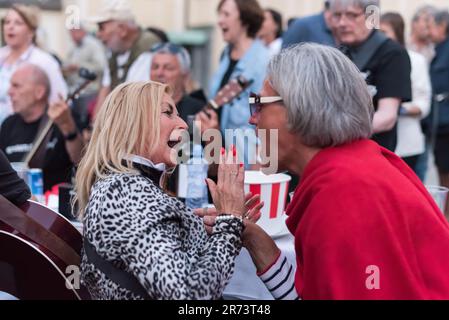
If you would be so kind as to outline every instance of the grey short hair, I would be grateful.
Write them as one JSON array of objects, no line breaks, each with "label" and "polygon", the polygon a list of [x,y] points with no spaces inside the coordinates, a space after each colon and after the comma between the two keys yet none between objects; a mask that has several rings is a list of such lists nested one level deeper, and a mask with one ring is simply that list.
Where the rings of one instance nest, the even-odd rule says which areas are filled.
[{"label": "grey short hair", "polygon": [[438,11],[437,8],[431,5],[426,5],[419,7],[414,14],[412,20],[412,22],[415,22],[419,20],[422,16],[427,15],[433,16],[436,11]]},{"label": "grey short hair", "polygon": [[184,74],[190,73],[191,69],[191,58],[189,52],[182,46],[171,43],[161,43],[154,45],[150,52],[154,55],[159,53],[175,55],[179,62],[181,68]]},{"label": "grey short hair", "polygon": [[368,7],[373,6],[380,7],[380,0],[329,0],[329,6],[331,10],[335,8],[337,6],[342,6],[346,8],[350,6],[354,6],[359,7],[365,12]]},{"label": "grey short hair", "polygon": [[449,11],[447,10],[438,10],[432,13],[432,15],[434,20],[437,25],[440,25],[444,23],[446,24],[446,33],[447,37],[449,34]]},{"label": "grey short hair", "polygon": [[367,86],[357,67],[339,50],[326,46],[308,43],[304,43],[286,49],[272,59],[269,64],[267,74],[270,85],[281,96],[288,111],[288,129],[297,134],[303,143],[309,147],[322,148],[339,145],[355,140],[372,137],[372,122],[374,111],[373,103]]}]

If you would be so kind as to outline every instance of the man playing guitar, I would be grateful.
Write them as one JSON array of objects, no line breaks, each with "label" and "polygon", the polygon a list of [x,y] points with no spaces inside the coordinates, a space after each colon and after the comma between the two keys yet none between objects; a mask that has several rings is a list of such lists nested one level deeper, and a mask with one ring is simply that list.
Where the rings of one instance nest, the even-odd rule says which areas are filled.
[{"label": "man playing guitar", "polygon": [[70,181],[72,167],[80,161],[83,144],[70,110],[66,103],[62,101],[53,104],[48,107],[48,94],[50,90],[49,80],[44,72],[40,67],[30,64],[23,64],[12,76],[9,92],[15,114],[6,119],[0,130],[0,149],[4,151],[10,162],[23,162],[34,146],[39,145],[36,140],[49,120],[56,124],[46,138],[42,140],[42,150],[37,149],[29,161],[29,167],[43,169],[44,188],[45,192],[57,184]]}]

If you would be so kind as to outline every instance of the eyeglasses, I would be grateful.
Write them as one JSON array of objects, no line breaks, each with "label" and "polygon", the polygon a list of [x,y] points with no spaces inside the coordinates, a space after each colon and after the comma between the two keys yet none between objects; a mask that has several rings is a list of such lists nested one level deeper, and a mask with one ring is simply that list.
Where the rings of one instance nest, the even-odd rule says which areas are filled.
[{"label": "eyeglasses", "polygon": [[153,53],[164,50],[164,51],[168,51],[172,54],[176,54],[183,53],[184,50],[186,50],[182,47],[178,45],[171,43],[166,43],[162,42],[156,44],[151,47],[150,52]]},{"label": "eyeglasses", "polygon": [[336,21],[341,21],[341,19],[345,16],[348,21],[353,22],[357,20],[360,16],[365,15],[365,13],[363,12],[355,13],[357,12],[335,12],[332,14],[332,18]]},{"label": "eyeglasses", "polygon": [[250,93],[249,102],[251,117],[255,116],[255,115],[260,113],[263,106],[266,105],[278,102],[283,102],[283,98],[279,96],[268,96],[262,97],[259,95],[255,93]]}]

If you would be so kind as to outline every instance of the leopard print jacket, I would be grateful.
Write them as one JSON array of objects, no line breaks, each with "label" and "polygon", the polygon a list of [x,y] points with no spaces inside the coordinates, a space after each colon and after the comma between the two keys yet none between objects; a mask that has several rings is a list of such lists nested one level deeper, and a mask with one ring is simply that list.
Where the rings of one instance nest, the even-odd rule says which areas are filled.
[{"label": "leopard print jacket", "polygon": [[[233,220],[217,222],[211,236],[207,235],[201,218],[198,217],[180,201],[167,195],[152,181],[159,181],[142,171],[142,175],[112,174],[94,184],[84,218],[84,237],[94,246],[97,253],[104,259],[111,262],[118,268],[134,275],[147,292],[151,299],[164,300],[173,299],[178,300],[219,299],[233,272],[235,258],[239,253],[242,245],[241,240],[242,225]],[[81,281],[88,289],[93,299],[121,300],[142,299],[144,298],[123,288],[111,280],[90,262],[83,251],[81,267]]]}]

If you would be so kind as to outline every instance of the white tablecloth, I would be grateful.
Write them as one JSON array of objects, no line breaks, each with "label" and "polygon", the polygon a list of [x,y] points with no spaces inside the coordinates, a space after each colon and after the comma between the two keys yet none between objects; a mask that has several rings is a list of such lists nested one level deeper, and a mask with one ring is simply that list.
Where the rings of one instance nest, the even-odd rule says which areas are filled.
[{"label": "white tablecloth", "polygon": [[[243,248],[240,254],[236,259],[236,262],[234,274],[224,292],[224,299],[236,300],[273,300],[272,296],[263,283],[256,274],[256,269],[247,250]],[[294,237],[290,234],[275,239],[275,241],[280,250],[286,255],[288,260],[296,267],[296,261],[294,245]]]}]

